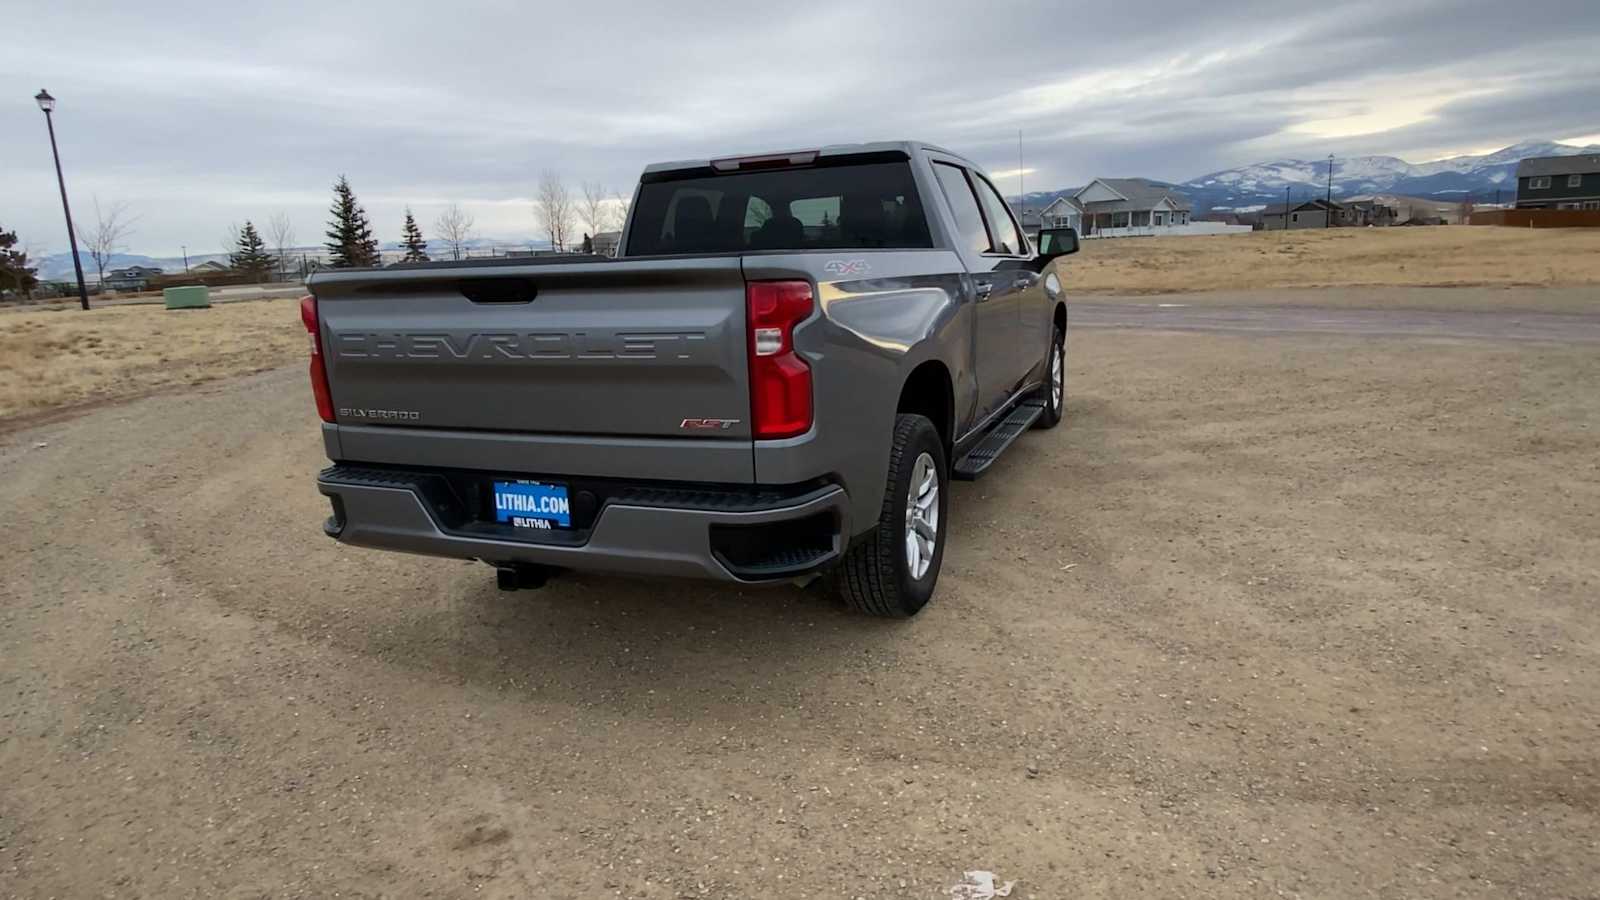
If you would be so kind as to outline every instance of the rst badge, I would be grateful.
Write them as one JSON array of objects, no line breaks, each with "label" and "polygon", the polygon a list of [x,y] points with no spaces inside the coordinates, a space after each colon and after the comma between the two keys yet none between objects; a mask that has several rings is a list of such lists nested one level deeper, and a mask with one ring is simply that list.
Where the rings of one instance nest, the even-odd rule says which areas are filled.
[{"label": "rst badge", "polygon": [[712,418],[684,418],[679,425],[681,430],[698,431],[723,431],[730,430],[742,420],[736,419]]}]

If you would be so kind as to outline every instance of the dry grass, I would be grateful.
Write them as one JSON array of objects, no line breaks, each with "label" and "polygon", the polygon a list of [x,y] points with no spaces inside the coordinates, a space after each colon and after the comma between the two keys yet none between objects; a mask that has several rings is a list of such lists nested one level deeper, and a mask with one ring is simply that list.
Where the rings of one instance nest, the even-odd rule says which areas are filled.
[{"label": "dry grass", "polygon": [[[1328,286],[1600,285],[1600,229],[1525,230],[1504,228],[1447,226],[1430,228],[1350,229],[1208,237],[1142,238],[1086,241],[1081,254],[1063,261],[1062,270],[1073,293],[1136,294]],[[150,305],[104,308],[85,313],[73,309],[0,312],[0,421],[25,419],[41,412],[214,380],[282,365],[304,358],[304,338],[293,299],[225,303],[206,310],[169,311]]]},{"label": "dry grass", "polygon": [[190,385],[279,366],[305,355],[305,338],[294,299],[230,303],[199,310],[167,310],[158,306],[125,306],[91,310],[0,312],[0,420],[177,386]]},{"label": "dry grass", "polygon": [[1075,292],[1136,294],[1308,287],[1339,287],[1375,285],[1415,287],[1600,285],[1600,229],[1520,229],[1492,227],[1443,226],[1419,228],[1334,229],[1323,231],[1260,232],[1226,236],[1104,239],[1084,241],[1082,253],[1061,263],[1062,272]]}]

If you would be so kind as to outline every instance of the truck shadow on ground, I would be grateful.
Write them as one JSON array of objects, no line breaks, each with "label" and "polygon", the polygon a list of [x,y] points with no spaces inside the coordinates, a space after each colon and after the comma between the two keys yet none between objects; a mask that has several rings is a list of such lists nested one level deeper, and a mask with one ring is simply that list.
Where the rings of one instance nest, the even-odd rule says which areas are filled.
[{"label": "truck shadow on ground", "polygon": [[[410,619],[402,630],[389,633],[387,658],[453,673],[475,684],[536,684],[541,699],[631,707],[640,693],[652,690],[657,696],[702,698],[709,705],[802,697],[813,682],[867,677],[886,668],[915,667],[925,645],[955,638],[945,634],[960,617],[943,608],[966,585],[948,564],[932,607],[911,620],[880,619],[852,612],[818,583],[804,589],[787,585],[756,587],[665,579],[651,580],[576,573],[564,574],[537,591],[499,592],[487,565],[464,565],[451,577],[434,615]],[[1002,514],[1005,497],[964,484],[952,485],[951,522],[986,522]],[[980,531],[956,528],[948,535],[946,558],[982,556]],[[1031,434],[1032,455],[1072,453],[1069,430]],[[1020,458],[997,461],[994,479],[1020,478],[1029,468]],[[1091,410],[1071,409],[1080,420]]]}]

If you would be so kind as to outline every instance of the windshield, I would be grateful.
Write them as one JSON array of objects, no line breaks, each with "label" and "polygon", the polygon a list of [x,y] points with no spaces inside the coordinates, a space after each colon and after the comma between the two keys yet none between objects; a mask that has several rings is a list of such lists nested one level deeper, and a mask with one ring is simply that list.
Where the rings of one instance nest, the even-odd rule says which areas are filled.
[{"label": "windshield", "polygon": [[628,241],[626,256],[783,250],[883,248],[928,248],[933,245],[908,161],[845,164],[693,177],[643,183]]}]

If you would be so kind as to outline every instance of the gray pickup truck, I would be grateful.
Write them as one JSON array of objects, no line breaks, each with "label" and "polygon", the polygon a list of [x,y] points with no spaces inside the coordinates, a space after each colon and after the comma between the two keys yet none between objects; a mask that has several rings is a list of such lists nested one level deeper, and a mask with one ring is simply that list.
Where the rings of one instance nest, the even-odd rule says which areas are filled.
[{"label": "gray pickup truck", "polygon": [[825,579],[852,608],[881,616],[912,616],[934,592],[949,527],[947,478],[975,479],[1028,427],[1052,427],[1063,414],[1067,306],[1051,259],[1078,249],[1072,230],[1045,230],[1036,252],[990,179],[969,160],[922,142],[896,142],[651,165],[636,190],[617,259],[569,256],[476,260],[318,273],[301,307],[312,348],[311,377],[330,466],[317,479],[333,508],[324,531],[349,545],[489,562],[503,588],[535,587],[564,569],[763,583]]}]

